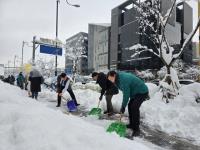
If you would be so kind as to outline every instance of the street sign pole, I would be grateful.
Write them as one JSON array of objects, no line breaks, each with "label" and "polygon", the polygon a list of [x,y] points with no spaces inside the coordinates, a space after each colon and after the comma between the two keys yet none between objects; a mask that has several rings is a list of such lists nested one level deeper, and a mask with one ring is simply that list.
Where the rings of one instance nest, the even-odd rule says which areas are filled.
[{"label": "street sign pole", "polygon": [[60,0],[57,0],[56,3],[56,50],[55,63],[55,76],[57,76],[57,47],[58,33],[58,7]]}]

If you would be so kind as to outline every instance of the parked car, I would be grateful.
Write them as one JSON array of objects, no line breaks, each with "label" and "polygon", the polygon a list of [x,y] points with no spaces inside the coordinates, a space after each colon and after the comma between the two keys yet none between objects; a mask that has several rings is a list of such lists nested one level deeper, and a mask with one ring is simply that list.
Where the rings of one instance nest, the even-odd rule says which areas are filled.
[{"label": "parked car", "polygon": [[[179,82],[181,85],[186,85],[191,84],[196,82],[194,80],[184,79],[180,79]],[[151,83],[153,83],[157,85],[158,87],[159,83],[160,80],[156,79],[154,80],[152,80]]]},{"label": "parked car", "polygon": [[190,84],[195,83],[195,81],[186,79],[182,79],[178,81],[180,82],[179,83],[182,85],[186,85]]},{"label": "parked car", "polygon": [[156,84],[158,87],[159,85],[159,81],[161,80],[157,79],[154,79],[156,80],[152,80],[151,83]]}]

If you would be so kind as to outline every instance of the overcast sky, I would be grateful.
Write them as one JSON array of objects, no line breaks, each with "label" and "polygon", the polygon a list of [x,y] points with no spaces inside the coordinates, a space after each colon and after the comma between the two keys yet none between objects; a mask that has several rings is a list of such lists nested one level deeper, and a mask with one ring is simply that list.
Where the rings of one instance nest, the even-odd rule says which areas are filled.
[{"label": "overcast sky", "polygon": [[[14,58],[14,54],[19,56],[18,60],[22,59],[21,58],[22,41],[28,42],[32,45],[31,41],[32,41],[33,36],[55,39],[55,33],[56,11],[56,0],[0,0],[0,64],[7,64],[9,59],[11,61],[10,66],[12,66]],[[60,0],[59,11],[59,29],[58,36],[60,40],[64,41],[69,37],[81,31],[88,32],[88,23],[110,23],[111,17],[111,9],[115,7],[126,0],[68,0],[72,3],[82,5],[78,8],[71,7],[66,4],[65,0]],[[24,62],[30,59],[32,55],[32,49],[26,45],[24,47]],[[197,16],[197,3],[192,3],[191,5],[194,9],[194,18],[198,17]],[[64,66],[63,61],[65,57],[59,57],[59,66]],[[44,54],[40,54],[40,56],[44,58],[48,58],[51,56]]]}]

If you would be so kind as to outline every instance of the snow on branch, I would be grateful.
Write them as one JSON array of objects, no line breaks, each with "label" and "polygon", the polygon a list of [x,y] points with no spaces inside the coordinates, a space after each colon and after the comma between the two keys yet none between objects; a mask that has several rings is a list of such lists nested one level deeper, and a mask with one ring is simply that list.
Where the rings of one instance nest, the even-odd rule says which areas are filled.
[{"label": "snow on branch", "polygon": [[84,55],[87,53],[85,51],[86,49],[83,43],[84,43],[84,37],[80,36],[81,37],[75,37],[77,38],[67,42],[65,46],[66,52],[65,56],[69,58],[68,59],[74,60],[78,59],[82,57],[84,57],[84,58],[88,56]]},{"label": "snow on branch", "polygon": [[151,49],[147,49],[149,48],[146,46],[142,46],[141,44],[137,44],[132,46],[126,49],[130,50],[134,50],[135,52],[136,53],[132,55],[131,58],[135,57],[140,54],[146,51],[148,51],[159,57],[161,57]]},{"label": "snow on branch", "polygon": [[142,58],[138,58],[127,60],[127,62],[133,61],[136,60],[142,60],[151,59],[153,57],[144,57]]}]

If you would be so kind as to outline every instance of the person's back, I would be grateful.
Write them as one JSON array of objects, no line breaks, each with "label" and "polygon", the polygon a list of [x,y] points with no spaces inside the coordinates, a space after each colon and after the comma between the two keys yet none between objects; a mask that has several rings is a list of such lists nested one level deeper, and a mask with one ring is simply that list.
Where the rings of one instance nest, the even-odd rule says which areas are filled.
[{"label": "person's back", "polygon": [[107,75],[103,74],[105,73],[99,72],[101,73],[93,72],[92,75],[93,80],[95,80],[97,84],[101,87],[101,93],[99,99],[101,101],[103,97],[104,93],[105,95],[105,97],[107,105],[107,110],[103,112],[106,114],[111,115],[112,115],[114,111],[113,112],[113,108],[111,100],[113,96],[114,95],[119,93],[117,92],[119,92],[117,88],[111,81],[107,79]]},{"label": "person's back", "polygon": [[40,86],[44,81],[43,77],[42,76],[38,70],[35,69],[30,72],[29,80],[31,83],[31,91],[34,92],[40,92],[41,91],[41,87]]},{"label": "person's back", "polygon": [[124,72],[120,72],[110,71],[108,74],[108,79],[117,85],[117,87],[121,90],[123,94],[123,98],[121,107],[120,112],[123,114],[128,103],[129,122],[130,123],[126,126],[129,128],[133,130],[132,135],[133,136],[139,136],[140,132],[140,127],[139,129],[140,121],[140,107],[145,100],[148,96],[148,88],[142,80],[134,75],[134,74]]},{"label": "person's back", "polygon": [[20,72],[17,78],[17,82],[19,87],[22,89],[24,88],[24,77],[22,73],[23,72]]},{"label": "person's back", "polygon": [[[107,79],[107,75],[103,74],[105,73],[100,72],[98,75],[97,81],[96,84],[97,82],[102,89],[103,87],[106,92],[106,90],[110,90],[114,88],[115,88],[113,83],[109,80]],[[118,90],[115,90],[114,94],[118,94]]]},{"label": "person's back", "polygon": [[130,96],[131,98],[135,96],[137,94],[142,94],[148,92],[148,89],[144,82],[145,81],[143,81],[139,78],[133,74],[124,72],[119,72],[118,74],[119,76],[119,80],[118,78],[117,84],[120,90],[125,91],[123,92],[127,92],[124,90],[128,88],[130,89]]},{"label": "person's back", "polygon": [[33,98],[37,99],[38,93],[39,92],[41,91],[41,85],[44,81],[44,80],[41,74],[38,70],[34,69],[30,72],[29,79],[30,83],[31,81],[30,88],[30,89],[32,93],[32,98]]}]

